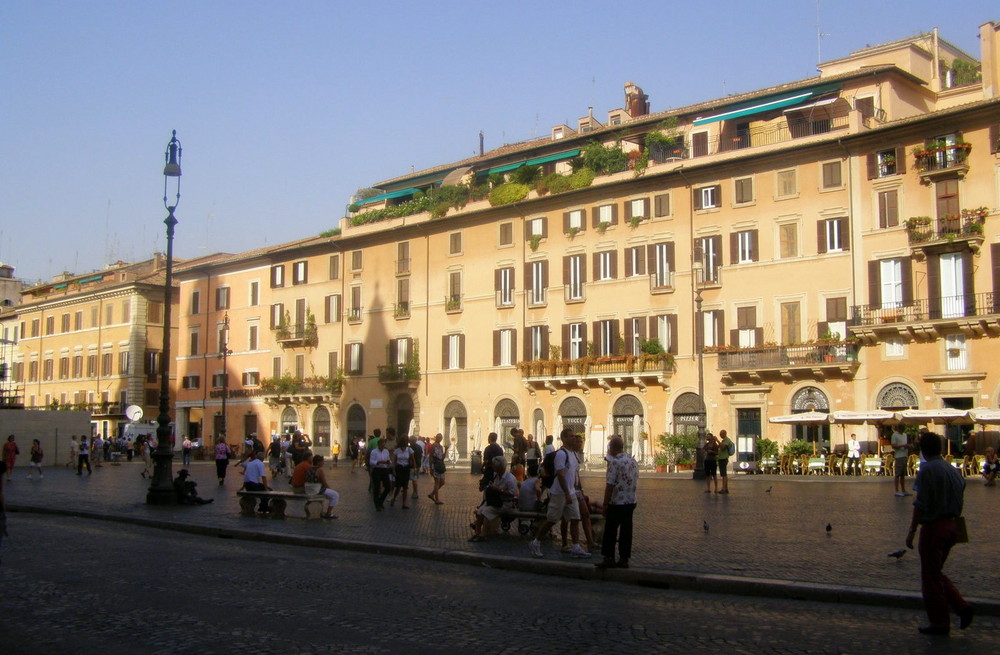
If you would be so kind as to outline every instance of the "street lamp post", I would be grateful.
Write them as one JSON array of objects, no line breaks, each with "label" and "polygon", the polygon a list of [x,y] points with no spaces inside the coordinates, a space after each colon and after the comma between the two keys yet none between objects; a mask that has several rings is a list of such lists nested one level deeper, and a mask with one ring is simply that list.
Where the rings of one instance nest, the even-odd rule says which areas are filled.
[{"label": "street lamp post", "polygon": [[[165,220],[167,241],[164,292],[162,362],[161,371],[157,436],[157,447],[152,455],[155,463],[151,484],[147,492],[146,503],[153,505],[175,504],[176,498],[172,482],[172,453],[169,398],[172,285],[172,256],[174,232],[177,221],[174,214],[180,198],[181,157],[182,149],[174,131],[165,151],[164,182],[164,205],[169,214]],[[168,201],[168,187],[172,178],[174,180],[175,194],[173,205]]]},{"label": "street lamp post", "polygon": [[228,346],[229,331],[230,325],[228,311],[224,317],[224,321],[219,345],[220,351],[218,357],[223,360],[221,411],[221,418],[219,434],[225,439],[227,432],[227,411],[228,385],[228,357],[232,352]]},{"label": "street lamp post", "polygon": [[698,396],[700,408],[700,414],[697,428],[698,444],[696,452],[696,464],[692,474],[693,479],[699,480],[705,478],[704,462],[705,458],[704,448],[706,440],[706,433],[707,407],[704,400],[704,378],[703,355],[705,337],[704,332],[705,327],[702,312],[703,299],[701,293],[703,277],[703,265],[699,254],[697,259],[692,266],[692,273],[694,278],[696,335],[700,329],[702,335],[700,340],[696,339],[698,388]]}]

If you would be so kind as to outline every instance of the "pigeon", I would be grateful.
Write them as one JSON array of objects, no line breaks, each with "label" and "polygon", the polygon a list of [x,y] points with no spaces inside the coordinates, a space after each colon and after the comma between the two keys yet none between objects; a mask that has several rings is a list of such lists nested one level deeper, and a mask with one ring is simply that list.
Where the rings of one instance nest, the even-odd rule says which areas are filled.
[{"label": "pigeon", "polygon": [[771,493],[773,487],[769,486],[765,491],[765,493]]},{"label": "pigeon", "polygon": [[708,525],[707,521],[703,521],[703,528],[705,532],[708,532],[709,530],[709,523]]},{"label": "pigeon", "polygon": [[833,528],[831,523],[828,523],[825,529],[828,536],[831,534]]},{"label": "pigeon", "polygon": [[906,553],[906,549],[902,549],[888,554],[888,557],[896,558],[897,562],[901,560],[901,559]]}]

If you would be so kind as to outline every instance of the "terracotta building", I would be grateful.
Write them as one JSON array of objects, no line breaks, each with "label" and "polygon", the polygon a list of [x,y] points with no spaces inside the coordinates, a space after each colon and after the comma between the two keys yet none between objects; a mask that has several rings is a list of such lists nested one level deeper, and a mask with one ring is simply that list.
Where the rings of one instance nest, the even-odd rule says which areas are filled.
[{"label": "terracotta building", "polygon": [[699,423],[738,436],[739,460],[749,462],[758,436],[783,442],[798,435],[840,445],[841,431],[770,425],[768,418],[801,411],[993,406],[1000,402],[1000,376],[987,365],[999,354],[1000,231],[994,223],[1000,196],[1000,44],[997,23],[980,27],[981,51],[977,59],[931,33],[867,48],[822,65],[816,77],[653,114],[644,90],[628,82],[623,105],[599,121],[591,109],[574,125],[556,125],[548,136],[380,182],[358,197],[332,234],[227,257],[179,272],[177,426],[197,437],[221,433],[224,396],[229,442],[251,431],[266,435],[302,428],[321,451],[378,427],[446,434],[460,457],[484,445],[487,432],[518,426],[538,436],[572,425],[589,434],[587,452],[597,460],[610,433],[623,433],[629,448],[649,458],[659,433],[695,430]]}]

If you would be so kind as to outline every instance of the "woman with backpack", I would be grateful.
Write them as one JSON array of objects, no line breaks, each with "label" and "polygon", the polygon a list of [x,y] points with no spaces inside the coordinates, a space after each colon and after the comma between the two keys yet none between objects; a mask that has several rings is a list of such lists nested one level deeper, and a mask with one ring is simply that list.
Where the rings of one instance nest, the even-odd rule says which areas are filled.
[{"label": "woman with backpack", "polygon": [[215,452],[215,461],[219,486],[223,486],[226,476],[229,458],[233,456],[232,450],[225,441],[225,437],[221,435],[216,437]]},{"label": "woman with backpack", "polygon": [[437,505],[443,504],[439,497],[439,489],[445,485],[446,464],[445,463],[446,450],[442,443],[443,437],[441,433],[435,435],[430,457],[431,463],[431,472],[434,482],[434,487],[432,493],[427,496]]}]

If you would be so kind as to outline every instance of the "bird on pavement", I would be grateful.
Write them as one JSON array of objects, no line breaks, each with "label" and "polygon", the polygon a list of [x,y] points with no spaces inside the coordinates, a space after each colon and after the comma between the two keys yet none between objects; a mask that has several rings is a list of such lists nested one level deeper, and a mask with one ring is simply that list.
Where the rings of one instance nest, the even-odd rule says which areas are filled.
[{"label": "bird on pavement", "polygon": [[825,529],[828,536],[830,536],[831,533],[833,528],[831,523],[828,523]]},{"label": "bird on pavement", "polygon": [[703,528],[705,532],[708,532],[709,530],[709,523],[708,525],[707,521],[703,521]]},{"label": "bird on pavement", "polygon": [[769,486],[765,491],[765,493],[771,493],[773,487],[771,486]]},{"label": "bird on pavement", "polygon": [[888,557],[896,558],[897,562],[901,560],[901,559],[906,553],[906,549],[901,549],[888,554]]}]

